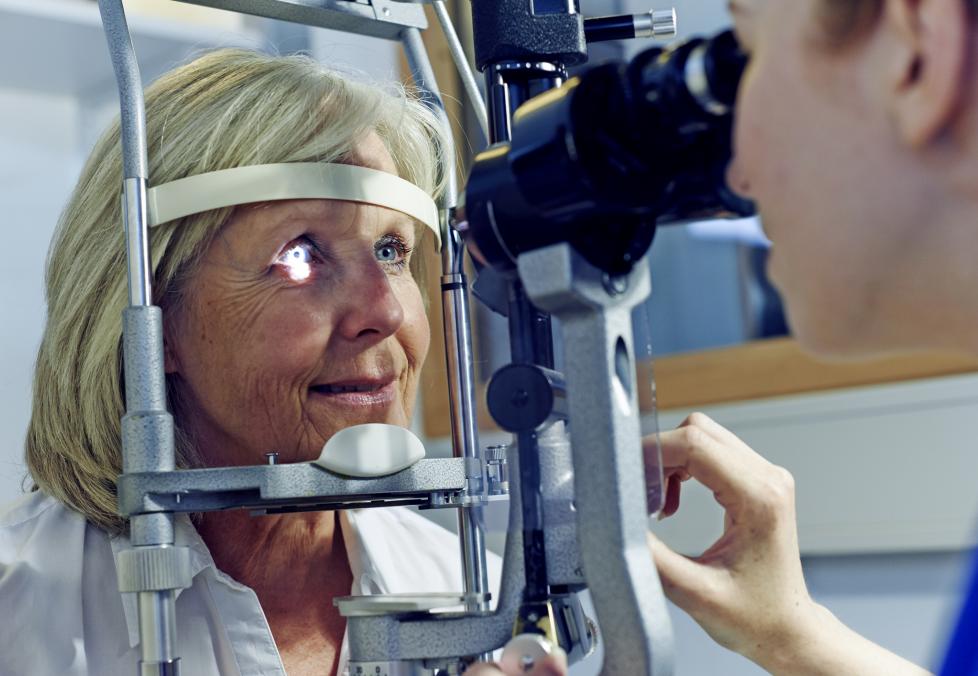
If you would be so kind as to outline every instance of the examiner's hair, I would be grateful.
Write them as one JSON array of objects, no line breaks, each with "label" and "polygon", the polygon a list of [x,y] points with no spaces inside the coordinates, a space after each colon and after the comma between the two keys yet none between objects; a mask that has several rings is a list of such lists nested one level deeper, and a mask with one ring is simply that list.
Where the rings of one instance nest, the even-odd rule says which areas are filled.
[{"label": "examiner's hair", "polygon": [[[881,15],[885,0],[821,0],[818,6],[821,33],[834,47],[841,47],[852,43],[856,37],[868,30]],[[973,17],[978,16],[978,0],[962,0],[968,7]]]},{"label": "examiner's hair", "polygon": [[[399,85],[378,86],[337,73],[306,57],[275,57],[244,50],[219,50],[205,55],[163,76],[145,91],[150,183],[157,185],[183,177],[239,166],[286,162],[350,162],[354,145],[367,133],[375,130],[389,150],[400,175],[434,196],[442,189],[440,125],[427,108]],[[47,321],[36,364],[32,413],[26,440],[26,462],[35,485],[112,534],[124,532],[127,523],[116,514],[116,478],[122,467],[120,419],[124,413],[121,318],[128,301],[124,237],[120,214],[121,164],[120,133],[118,119],[97,142],[59,221],[46,268]],[[200,258],[233,210],[229,208],[193,215],[153,229],[150,235],[155,299],[165,310],[179,308],[185,281],[192,277]],[[194,467],[200,463],[177,422],[177,466]]]}]

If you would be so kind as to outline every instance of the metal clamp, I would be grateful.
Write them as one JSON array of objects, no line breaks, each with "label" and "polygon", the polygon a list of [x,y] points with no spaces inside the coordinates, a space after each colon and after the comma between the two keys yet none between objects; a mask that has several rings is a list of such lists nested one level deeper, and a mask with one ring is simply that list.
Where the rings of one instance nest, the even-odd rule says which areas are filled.
[{"label": "metal clamp", "polygon": [[116,557],[119,592],[135,592],[162,591],[188,588],[193,583],[190,568],[189,548],[170,546],[134,547],[120,551]]}]

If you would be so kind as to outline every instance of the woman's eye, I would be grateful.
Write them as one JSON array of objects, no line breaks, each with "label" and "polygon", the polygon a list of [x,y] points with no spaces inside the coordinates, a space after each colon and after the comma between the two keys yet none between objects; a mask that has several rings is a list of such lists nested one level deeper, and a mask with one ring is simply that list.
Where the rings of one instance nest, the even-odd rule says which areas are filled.
[{"label": "woman's eye", "polygon": [[411,248],[399,237],[394,235],[389,235],[375,244],[375,257],[384,265],[400,270],[406,267]]},{"label": "woman's eye", "polygon": [[398,258],[399,254],[398,250],[392,245],[381,245],[376,250],[378,260],[385,262],[396,262]]},{"label": "woman's eye", "polygon": [[312,265],[318,261],[312,249],[312,244],[308,242],[297,240],[286,247],[276,259],[275,264],[283,269],[290,279],[294,281],[305,281],[312,275]]}]

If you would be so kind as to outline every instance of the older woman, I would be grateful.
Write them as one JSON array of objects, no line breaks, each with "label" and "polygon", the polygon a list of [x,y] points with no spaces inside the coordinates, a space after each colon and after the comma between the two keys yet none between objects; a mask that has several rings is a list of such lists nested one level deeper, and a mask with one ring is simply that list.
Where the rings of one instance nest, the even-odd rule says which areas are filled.
[{"label": "older woman", "polygon": [[[151,231],[155,294],[165,313],[165,366],[181,467],[261,464],[271,449],[285,462],[315,459],[326,440],[341,429],[367,421],[409,425],[430,335],[416,275],[424,228],[399,211],[363,202],[297,198],[204,211],[161,224]],[[126,524],[116,513],[115,479],[121,471],[120,418],[124,411],[121,371],[121,313],[126,303],[126,264],[119,217],[120,153],[117,124],[96,145],[62,217],[47,269],[48,320],[38,359],[26,457],[36,491],[0,513],[0,675],[133,674],[139,657],[136,606],[117,592],[114,552],[126,547]],[[243,512],[209,513],[196,520],[178,519],[175,543],[192,549],[193,584],[176,599],[180,654],[187,674],[324,674],[344,670],[344,621],[330,602],[337,595],[458,590],[461,585],[456,537],[401,508],[342,513],[322,512],[252,518]],[[349,80],[303,58],[274,58],[244,51],[221,51],[202,57],[155,82],[145,95],[152,184],[249,165],[312,162],[361,166],[403,178],[431,195],[440,189],[437,122],[422,105],[408,97]],[[490,560],[491,574],[498,578],[498,561]]]},{"label": "older woman", "polygon": [[[773,246],[769,272],[785,298],[793,333],[811,352],[828,357],[855,357],[909,349],[942,348],[978,355],[978,128],[978,2],[971,0],[731,0],[738,35],[752,58],[740,92],[736,137],[737,156],[730,176],[732,185],[757,201]],[[776,674],[914,675],[926,672],[857,635],[809,597],[800,566],[791,475],[766,461],[721,426],[701,415],[694,415],[678,430],[662,435],[666,461],[679,476],[690,475],[710,488],[727,513],[723,536],[702,556],[687,560],[654,539],[650,543],[668,595],[695,618],[713,638]],[[973,589],[943,673],[977,674],[978,588]]]}]

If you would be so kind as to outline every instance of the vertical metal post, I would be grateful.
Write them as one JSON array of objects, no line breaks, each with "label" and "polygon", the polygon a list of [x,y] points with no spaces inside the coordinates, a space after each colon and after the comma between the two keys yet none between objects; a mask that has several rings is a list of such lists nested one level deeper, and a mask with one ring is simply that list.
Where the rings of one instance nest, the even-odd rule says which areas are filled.
[{"label": "vertical metal post", "polygon": [[451,55],[480,127],[487,142],[489,138],[489,127],[486,107],[473,72],[468,62],[467,57],[452,23],[448,10],[443,0],[432,0],[431,5],[444,34]]},{"label": "vertical metal post", "polygon": [[[451,129],[434,74],[418,29],[408,28],[402,34],[402,42],[416,84],[426,102],[438,117],[444,128],[444,165],[446,188],[441,200],[442,262],[441,283],[453,448],[455,455],[466,459],[466,472],[470,488],[485,491],[486,485],[477,428],[468,284],[463,268],[464,246],[456,230],[451,227],[451,220],[458,197],[454,146]],[[464,591],[484,599],[490,591],[485,550],[485,530],[482,506],[467,506],[459,510],[459,523]],[[469,612],[487,611],[489,606],[485,600],[469,603]]]},{"label": "vertical metal post", "polygon": [[[539,440],[535,430],[516,434],[520,461],[516,480],[522,482],[523,538],[526,588],[525,601],[529,604],[546,602],[549,596],[546,555],[544,505],[542,496]],[[490,141],[494,143],[510,141],[512,115],[520,105],[536,94],[561,85],[566,75],[561,64],[542,62],[508,62],[489,64],[485,70],[489,107]],[[519,279],[510,282],[508,316],[511,358],[514,363],[534,364],[554,369],[553,338],[550,317],[536,308],[527,297]]]},{"label": "vertical metal post", "polygon": [[[141,78],[121,0],[98,0],[108,46],[119,89],[123,172],[122,213],[125,231],[128,267],[129,306],[123,313],[123,337],[126,403],[126,414],[122,421],[123,472],[165,471],[174,470],[173,421],[166,409],[161,310],[152,305],[151,266],[147,226],[146,197],[148,178],[145,108]],[[180,662],[175,655],[175,593],[162,578],[128,573],[125,564],[120,569],[120,589],[138,590],[141,647],[140,676],[177,676]],[[134,515],[130,520],[131,540],[136,557],[147,556],[159,559],[159,569],[169,571],[169,565],[181,555],[173,545],[173,514]]]},{"label": "vertical metal post", "polygon": [[604,659],[602,674],[640,674],[666,676],[672,673],[672,632],[660,581],[646,544],[647,502],[641,445],[631,314],[633,308],[648,297],[651,289],[647,262],[642,259],[618,287],[610,290],[604,272],[590,265],[569,244],[559,244],[520,255],[518,263],[520,276],[533,303],[559,318],[566,359],[575,366],[566,372],[575,477],[574,486],[578,539],[585,575],[603,631]]}]

